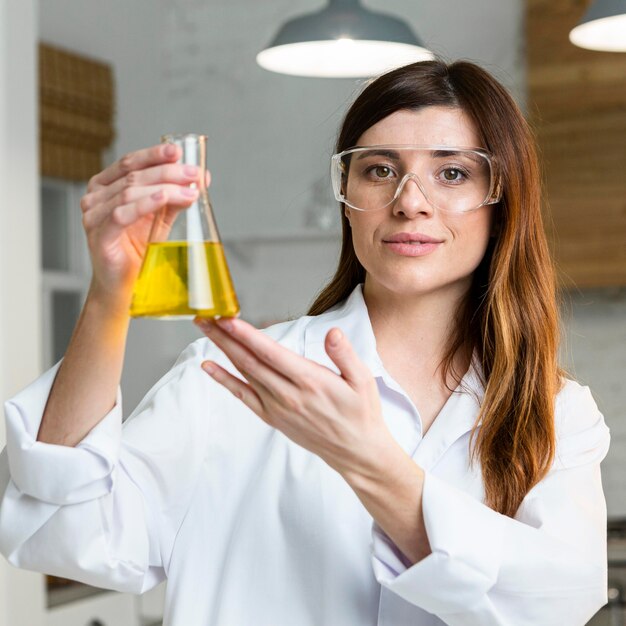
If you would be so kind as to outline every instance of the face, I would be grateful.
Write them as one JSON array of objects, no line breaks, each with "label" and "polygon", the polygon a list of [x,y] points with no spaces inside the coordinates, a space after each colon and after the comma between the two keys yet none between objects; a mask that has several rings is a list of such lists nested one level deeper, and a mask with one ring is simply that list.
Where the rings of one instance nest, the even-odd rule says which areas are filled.
[{"label": "face", "polygon": [[[432,208],[413,179],[407,181],[398,198],[390,206],[374,211],[358,211],[346,206],[345,214],[350,223],[356,255],[366,271],[365,289],[368,294],[410,296],[441,291],[460,298],[469,288],[473,272],[484,256],[492,230],[493,205],[487,205],[466,213],[454,214]],[[358,146],[398,144],[439,145],[458,147],[482,147],[473,123],[461,109],[448,107],[432,106],[415,111],[401,110],[390,115],[368,129],[358,140]],[[407,238],[409,233],[411,243],[397,243],[392,240]]]}]

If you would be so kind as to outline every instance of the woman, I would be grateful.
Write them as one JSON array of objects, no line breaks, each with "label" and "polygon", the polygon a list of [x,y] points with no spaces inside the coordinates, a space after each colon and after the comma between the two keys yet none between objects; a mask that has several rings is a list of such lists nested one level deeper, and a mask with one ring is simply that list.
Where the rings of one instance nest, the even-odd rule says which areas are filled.
[{"label": "woman", "polygon": [[538,166],[530,133],[513,100],[493,78],[472,63],[415,63],[384,75],[366,86],[346,115],[333,160],[333,185],[342,209],[344,236],[338,270],[305,317],[259,332],[240,319],[198,324],[210,338],[192,343],[121,428],[119,386],[131,291],[141,260],[152,215],[166,203],[172,215],[195,197],[187,186],[199,173],[176,164],[177,150],[165,145],[132,153],[94,178],[81,205],[94,268],[91,290],[64,361],[7,404],[7,449],[0,459],[6,489],[0,514],[1,550],[14,564],[137,594],[168,578],[165,625],[505,625],[583,625],[606,600],[605,507],[598,467],[608,448],[608,430],[587,389],[563,377],[557,366],[558,325],[553,275],[541,222]]}]

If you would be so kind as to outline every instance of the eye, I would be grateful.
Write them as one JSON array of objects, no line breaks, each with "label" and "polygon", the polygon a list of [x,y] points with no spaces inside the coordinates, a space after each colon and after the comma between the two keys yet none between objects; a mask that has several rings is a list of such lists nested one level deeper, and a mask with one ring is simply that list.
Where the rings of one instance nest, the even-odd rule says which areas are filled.
[{"label": "eye", "polygon": [[376,166],[372,166],[368,171],[375,179],[382,180],[390,178],[393,176],[393,171],[390,167],[382,165],[378,165]]},{"label": "eye", "polygon": [[455,183],[459,183],[468,177],[466,171],[458,167],[449,166],[444,168],[441,172],[441,176],[444,182]]}]

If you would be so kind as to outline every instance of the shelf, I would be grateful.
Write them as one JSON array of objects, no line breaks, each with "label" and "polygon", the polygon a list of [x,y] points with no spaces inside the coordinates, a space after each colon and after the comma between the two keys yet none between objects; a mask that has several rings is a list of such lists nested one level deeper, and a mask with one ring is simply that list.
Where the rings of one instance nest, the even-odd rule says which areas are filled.
[{"label": "shelf", "polygon": [[341,232],[333,230],[328,231],[308,229],[304,230],[286,232],[268,233],[238,237],[237,236],[224,238],[222,241],[225,245],[235,245],[243,243],[254,245],[259,245],[277,243],[287,243],[309,241],[313,242],[318,241],[327,241],[341,238]]},{"label": "shelf", "polygon": [[237,258],[242,262],[249,265],[253,262],[254,249],[267,245],[283,245],[307,243],[321,243],[334,241],[340,244],[341,238],[341,232],[333,230],[326,231],[322,230],[307,229],[298,231],[269,233],[239,237],[230,237],[222,239],[223,245]]}]

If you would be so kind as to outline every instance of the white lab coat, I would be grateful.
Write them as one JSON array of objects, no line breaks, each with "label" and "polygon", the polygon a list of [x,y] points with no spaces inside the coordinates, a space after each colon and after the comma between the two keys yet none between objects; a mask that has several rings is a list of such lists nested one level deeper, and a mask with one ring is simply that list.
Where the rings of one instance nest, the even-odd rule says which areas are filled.
[{"label": "white lab coat", "polygon": [[139,594],[167,577],[166,626],[490,626],[580,626],[606,601],[606,515],[599,465],[608,450],[609,433],[588,389],[569,380],[556,399],[558,451],[552,472],[527,495],[514,520],[485,507],[480,470],[468,463],[469,433],[476,419],[482,388],[471,369],[423,438],[417,408],[382,367],[360,285],[345,302],[325,314],[276,325],[265,332],[283,345],[337,371],[323,350],[325,333],[333,326],[341,327],[378,382],[385,422],[403,447],[426,472],[422,509],[433,554],[409,568],[343,479],[320,459],[268,426],[199,368],[207,357],[232,368],[224,356],[207,338],[193,342],[121,427],[121,401],[74,449],[34,441],[55,372],[54,368],[6,404],[7,446],[0,456],[0,549],[14,565]]}]

